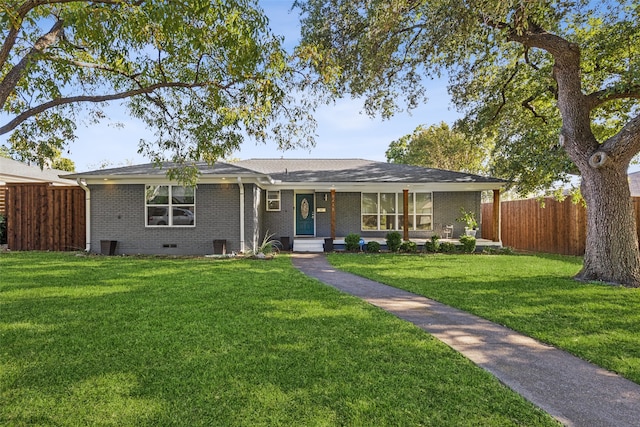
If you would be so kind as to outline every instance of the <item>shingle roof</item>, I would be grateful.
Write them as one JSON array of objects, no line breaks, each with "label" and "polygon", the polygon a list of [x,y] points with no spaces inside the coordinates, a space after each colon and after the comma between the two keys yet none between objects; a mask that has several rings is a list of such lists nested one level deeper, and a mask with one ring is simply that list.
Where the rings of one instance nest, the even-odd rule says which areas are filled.
[{"label": "shingle roof", "polygon": [[444,170],[392,163],[379,162],[361,159],[251,159],[234,163],[245,168],[264,173],[269,175],[274,179],[286,182],[408,182],[425,183],[440,182],[453,183],[484,182],[499,183],[504,181],[499,179],[471,174]]},{"label": "shingle roof", "polygon": [[0,157],[0,182],[15,183],[42,182],[48,182],[60,185],[77,185],[75,181],[66,179],[60,179],[58,175],[70,173],[65,171],[54,169],[41,169],[36,166],[31,166],[21,162],[12,159]]},{"label": "shingle roof", "polygon": [[[96,170],[69,175],[70,177],[74,177],[110,176],[114,177],[135,176],[162,176],[166,175],[168,169],[179,166],[175,163],[167,162],[159,166],[155,163],[151,163],[136,165],[113,168]],[[255,171],[248,170],[231,163],[217,162],[213,165],[203,162],[194,162],[193,165],[195,165],[203,175],[217,175],[224,176],[231,175],[235,176],[242,175],[256,175]]]},{"label": "shingle roof", "polygon": [[[203,176],[265,176],[284,183],[323,182],[359,182],[363,183],[374,182],[455,183],[504,183],[499,179],[458,172],[400,164],[380,162],[361,159],[249,159],[233,163],[217,162],[212,166],[204,162],[195,162]],[[147,164],[100,170],[70,175],[68,177],[117,176],[163,176],[169,168],[177,164],[166,163],[159,167],[152,163]]]}]

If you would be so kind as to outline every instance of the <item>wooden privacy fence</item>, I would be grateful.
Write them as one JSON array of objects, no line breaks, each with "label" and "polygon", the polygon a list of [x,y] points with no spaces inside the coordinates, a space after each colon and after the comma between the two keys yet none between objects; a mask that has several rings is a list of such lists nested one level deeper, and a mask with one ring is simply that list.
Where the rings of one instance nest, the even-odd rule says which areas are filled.
[{"label": "wooden privacy fence", "polygon": [[7,240],[9,250],[49,250],[54,251],[85,250],[85,194],[82,188],[75,186],[56,186],[46,183],[28,183],[12,184],[8,183],[6,191]]},{"label": "wooden privacy fence", "polygon": [[[575,204],[568,198],[561,202],[551,198],[544,198],[544,205],[537,199],[530,199],[501,202],[501,235],[503,245],[526,251],[554,253],[568,255],[583,255],[585,251],[586,233],[586,209],[580,204]],[[482,204],[482,234],[484,238],[492,239],[493,203]],[[640,235],[640,198],[632,198],[635,210],[636,223],[639,227]]]}]

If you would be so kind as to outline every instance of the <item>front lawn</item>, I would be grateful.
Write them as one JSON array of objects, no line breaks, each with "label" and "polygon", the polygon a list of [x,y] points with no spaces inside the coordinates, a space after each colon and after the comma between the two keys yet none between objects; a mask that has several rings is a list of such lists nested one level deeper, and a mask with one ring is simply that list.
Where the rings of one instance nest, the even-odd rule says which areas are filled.
[{"label": "front lawn", "polygon": [[64,253],[0,253],[0,425],[27,426],[107,425],[112,426],[331,426],[335,425],[526,426],[556,425],[555,421],[500,384],[497,380],[427,334],[385,312],[306,277],[293,268],[285,255],[270,261],[77,256]]},{"label": "front lawn", "polygon": [[409,256],[386,254],[334,254],[329,257],[331,263],[341,269],[419,294],[478,315],[564,349],[583,358],[622,375],[640,384],[640,289],[630,289],[595,283],[587,284],[576,282],[571,277],[581,269],[582,258],[545,255],[419,255]]}]

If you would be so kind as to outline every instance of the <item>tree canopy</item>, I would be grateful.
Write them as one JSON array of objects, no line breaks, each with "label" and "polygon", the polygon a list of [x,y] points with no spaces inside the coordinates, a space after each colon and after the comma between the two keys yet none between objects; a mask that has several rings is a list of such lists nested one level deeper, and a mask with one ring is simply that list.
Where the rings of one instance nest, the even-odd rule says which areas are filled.
[{"label": "tree canopy", "polygon": [[630,162],[640,150],[640,119],[638,105],[640,94],[640,4],[637,0],[608,1],[469,0],[301,0],[297,2],[303,18],[303,36],[300,51],[320,74],[322,83],[336,95],[348,94],[365,97],[366,110],[388,116],[402,107],[413,107],[427,98],[422,81],[447,71],[449,78],[449,90],[457,107],[465,113],[465,125],[476,138],[493,140],[495,173],[515,181],[522,192],[543,188],[573,172],[582,176],[581,192],[588,206],[587,247],[583,269],[577,277],[583,280],[598,280],[640,286],[640,257],[626,174]]},{"label": "tree canopy", "polygon": [[266,17],[255,0],[128,1],[118,0],[79,1],[63,0],[4,0],[0,5],[0,110],[4,113],[0,118],[0,134],[8,134],[11,151],[42,164],[74,139],[75,131],[79,123],[90,124],[105,117],[102,108],[107,102],[124,102],[131,116],[143,121],[155,134],[155,141],[140,141],[139,150],[154,160],[166,159],[183,162],[193,159],[213,160],[229,155],[247,136],[261,142],[272,139],[282,148],[309,144],[313,121],[309,115],[312,108],[305,104],[310,98],[294,98],[294,88],[298,78],[280,38],[272,33]]},{"label": "tree canopy", "polygon": [[427,127],[419,126],[412,134],[406,135],[397,140],[390,143],[389,148],[386,152],[388,162],[410,164],[426,167],[473,173],[479,173],[485,170],[487,157],[485,147],[471,143],[463,133],[449,127],[447,123],[441,122],[440,124]]},{"label": "tree canopy", "polygon": [[464,114],[469,135],[494,141],[494,174],[514,181],[523,193],[546,187],[558,179],[567,179],[567,174],[578,170],[562,148],[559,139],[562,122],[558,104],[558,88],[553,73],[555,55],[540,45],[580,45],[580,74],[578,81],[592,106],[590,113],[594,137],[599,143],[615,134],[635,116],[638,94],[640,51],[637,2],[541,1],[466,1],[445,0],[339,1],[310,0],[296,2],[303,16],[303,40],[301,50],[306,53],[329,87],[338,95],[349,94],[365,97],[365,109],[370,113],[388,117],[402,108],[412,108],[428,99],[423,81],[447,73],[452,101]]}]

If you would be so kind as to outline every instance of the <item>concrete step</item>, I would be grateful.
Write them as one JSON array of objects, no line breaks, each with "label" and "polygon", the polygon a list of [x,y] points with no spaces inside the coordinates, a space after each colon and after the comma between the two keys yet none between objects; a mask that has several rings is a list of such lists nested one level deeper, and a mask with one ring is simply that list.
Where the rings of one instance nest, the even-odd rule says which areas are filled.
[{"label": "concrete step", "polygon": [[324,240],[316,239],[294,239],[293,252],[309,252],[318,253],[324,251]]}]

